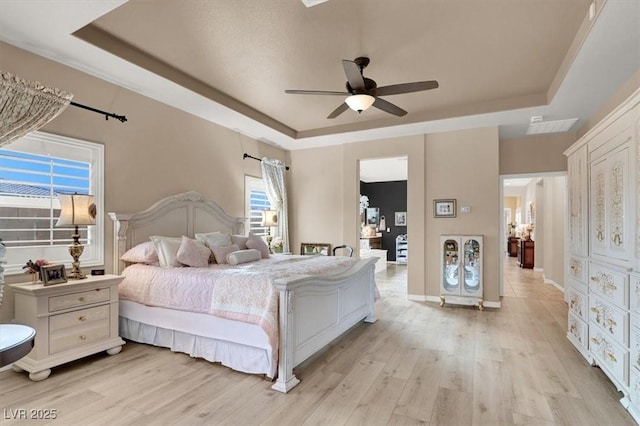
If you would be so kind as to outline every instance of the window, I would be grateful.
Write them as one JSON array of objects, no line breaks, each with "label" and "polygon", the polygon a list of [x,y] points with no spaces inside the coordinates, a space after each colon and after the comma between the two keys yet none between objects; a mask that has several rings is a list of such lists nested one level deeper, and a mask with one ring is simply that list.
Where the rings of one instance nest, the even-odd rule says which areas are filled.
[{"label": "window", "polygon": [[260,226],[261,222],[261,211],[271,209],[271,205],[268,199],[263,179],[250,176],[245,176],[245,215],[249,220],[249,232],[254,233],[252,234],[263,236],[267,235],[266,227]]},{"label": "window", "polygon": [[52,263],[62,263],[70,267],[71,259],[68,249],[74,229],[70,227],[55,228],[60,209],[57,194],[64,193],[92,194],[99,210],[95,226],[79,228],[84,251],[81,257],[81,266],[95,266],[104,264],[104,227],[101,210],[104,206],[103,187],[103,145],[39,132],[35,132],[0,149],[0,237],[7,248],[5,274],[23,273],[22,267],[27,260],[46,259]]}]

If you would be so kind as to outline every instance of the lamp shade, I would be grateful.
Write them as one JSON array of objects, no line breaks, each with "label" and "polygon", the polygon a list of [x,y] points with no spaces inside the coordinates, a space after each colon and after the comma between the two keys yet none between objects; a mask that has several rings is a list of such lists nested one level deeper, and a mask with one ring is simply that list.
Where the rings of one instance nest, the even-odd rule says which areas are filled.
[{"label": "lamp shade", "polygon": [[360,113],[361,112],[366,110],[373,105],[375,101],[375,97],[365,94],[357,94],[349,96],[345,100],[349,108]]},{"label": "lamp shade", "polygon": [[261,211],[261,226],[271,227],[276,226],[277,226],[278,222],[278,220],[277,211],[273,210],[263,210],[265,211]]},{"label": "lamp shade", "polygon": [[59,194],[58,196],[61,207],[61,211],[56,226],[75,225],[95,225],[96,209],[93,195],[75,194]]}]

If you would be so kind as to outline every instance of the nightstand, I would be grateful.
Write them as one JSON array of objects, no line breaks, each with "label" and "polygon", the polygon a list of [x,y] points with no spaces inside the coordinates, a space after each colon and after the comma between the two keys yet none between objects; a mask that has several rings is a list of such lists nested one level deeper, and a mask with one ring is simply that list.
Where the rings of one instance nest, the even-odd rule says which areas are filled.
[{"label": "nightstand", "polygon": [[124,277],[114,275],[90,276],[81,280],[71,280],[67,283],[45,286],[39,283],[11,284],[15,297],[15,321],[37,329],[34,348],[27,356],[13,364],[14,371],[27,371],[31,380],[38,381],[46,379],[51,374],[51,368],[104,350],[111,356],[119,353],[124,342],[118,335],[118,285]]}]

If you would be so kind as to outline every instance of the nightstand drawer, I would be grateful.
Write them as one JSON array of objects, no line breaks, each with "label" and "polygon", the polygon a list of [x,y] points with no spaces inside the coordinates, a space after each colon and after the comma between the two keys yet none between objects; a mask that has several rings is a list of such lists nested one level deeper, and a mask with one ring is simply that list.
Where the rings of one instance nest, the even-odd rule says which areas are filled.
[{"label": "nightstand drawer", "polygon": [[49,352],[52,354],[73,348],[109,337],[110,328],[108,319],[104,319],[69,327],[63,328],[56,331],[51,330],[49,337]]},{"label": "nightstand drawer", "polygon": [[104,287],[93,290],[67,294],[65,295],[49,297],[49,311],[51,312],[76,307],[84,306],[90,304],[106,301],[110,300],[110,291],[109,287]]},{"label": "nightstand drawer", "polygon": [[98,321],[109,320],[110,305],[104,305],[97,307],[79,310],[67,313],[50,316],[50,331],[53,332],[66,328]]}]

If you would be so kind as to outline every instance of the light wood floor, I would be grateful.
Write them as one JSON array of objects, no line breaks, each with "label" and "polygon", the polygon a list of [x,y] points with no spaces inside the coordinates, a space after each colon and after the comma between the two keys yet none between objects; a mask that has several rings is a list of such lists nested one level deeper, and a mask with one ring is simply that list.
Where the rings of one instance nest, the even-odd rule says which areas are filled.
[{"label": "light wood floor", "polygon": [[633,425],[633,420],[618,402],[620,395],[599,369],[589,366],[565,338],[567,308],[560,291],[542,282],[541,274],[516,267],[514,259],[509,259],[505,271],[506,281],[503,308],[485,310],[406,301],[406,266],[392,265],[376,276],[382,297],[377,303],[378,323],[358,325],[319,356],[297,369],[301,384],[286,395],[270,390],[270,382],[260,377],[234,372],[222,366],[150,346],[128,343],[120,354],[111,357],[101,354],[54,369],[49,379],[35,383],[22,374],[6,371],[0,373],[0,424],[47,424],[46,420],[10,421],[10,409],[57,409],[56,424],[73,425],[219,424],[252,425],[348,424],[517,425]]}]

